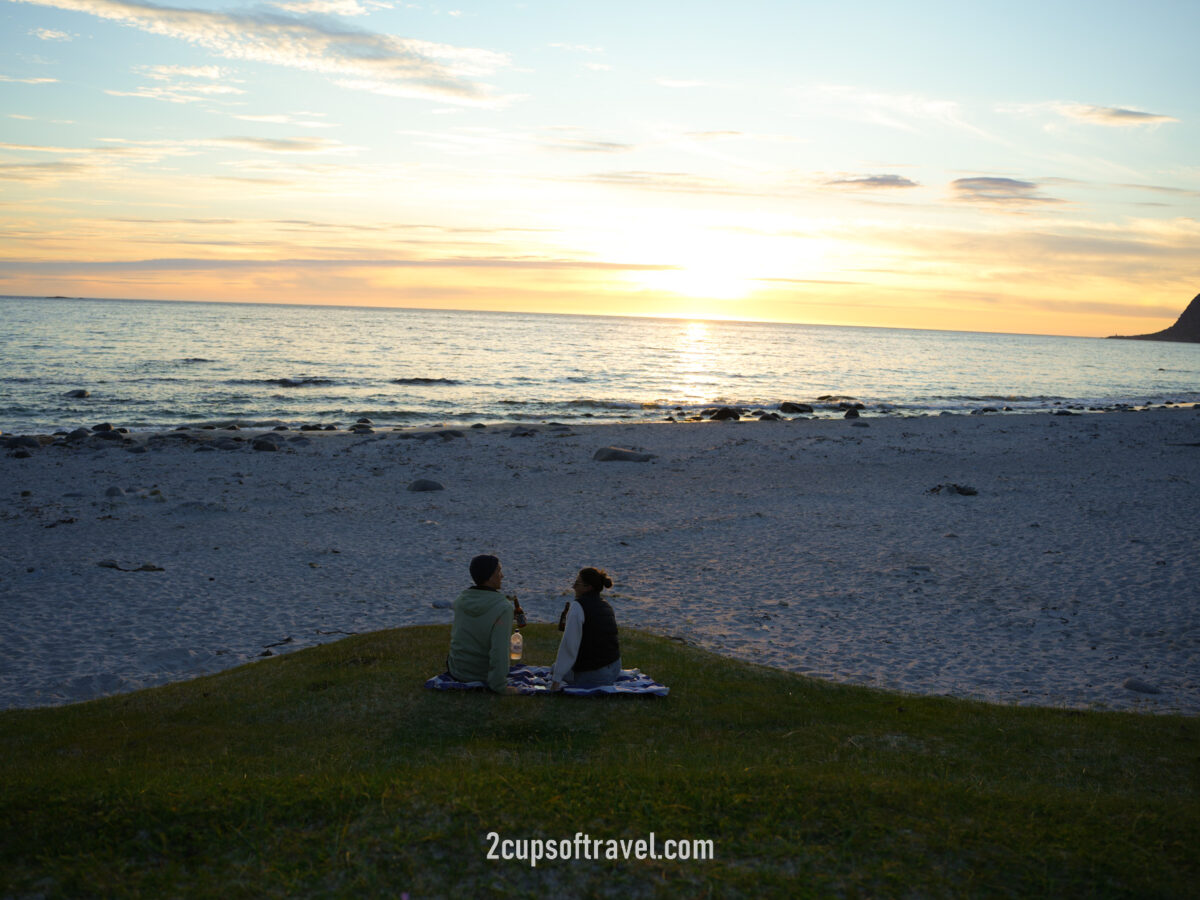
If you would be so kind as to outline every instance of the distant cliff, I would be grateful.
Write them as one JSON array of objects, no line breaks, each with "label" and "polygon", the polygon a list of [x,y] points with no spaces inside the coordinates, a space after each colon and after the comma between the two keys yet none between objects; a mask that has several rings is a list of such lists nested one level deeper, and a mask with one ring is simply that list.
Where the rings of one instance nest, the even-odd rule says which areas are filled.
[{"label": "distant cliff", "polygon": [[1112,337],[1122,339],[1185,342],[1195,342],[1200,343],[1200,294],[1198,294],[1179,317],[1175,324],[1162,331],[1150,334],[1134,336],[1125,336],[1117,335]]}]

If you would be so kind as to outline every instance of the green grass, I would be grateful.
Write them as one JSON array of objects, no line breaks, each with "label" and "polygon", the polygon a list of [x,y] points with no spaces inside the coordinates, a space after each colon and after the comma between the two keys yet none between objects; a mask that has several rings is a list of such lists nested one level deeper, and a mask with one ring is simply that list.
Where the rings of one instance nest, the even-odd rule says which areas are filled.
[{"label": "green grass", "polygon": [[[425,691],[421,684],[442,668],[449,628],[431,626],[372,633],[256,663],[201,679],[68,707],[0,712],[0,896],[208,897],[315,896],[752,896],[1194,896],[1200,877],[1200,719],[1007,707],[839,686],[736,662],[629,629],[622,632],[623,657],[672,687],[670,698],[505,697]],[[714,861],[488,861],[488,832],[507,838],[571,839],[579,831],[595,839],[713,839]],[[527,659],[551,661],[559,634],[550,625],[527,628]]]}]

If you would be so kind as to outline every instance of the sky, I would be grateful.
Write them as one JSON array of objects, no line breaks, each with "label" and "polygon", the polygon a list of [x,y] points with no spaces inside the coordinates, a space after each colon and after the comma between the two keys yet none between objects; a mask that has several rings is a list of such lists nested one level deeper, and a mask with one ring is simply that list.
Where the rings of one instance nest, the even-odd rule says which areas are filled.
[{"label": "sky", "polygon": [[327,304],[667,316],[1092,336],[1147,333],[1170,325],[1200,288],[1200,2],[772,2],[499,0],[444,5],[383,0],[161,0],[0,0],[0,294]]}]

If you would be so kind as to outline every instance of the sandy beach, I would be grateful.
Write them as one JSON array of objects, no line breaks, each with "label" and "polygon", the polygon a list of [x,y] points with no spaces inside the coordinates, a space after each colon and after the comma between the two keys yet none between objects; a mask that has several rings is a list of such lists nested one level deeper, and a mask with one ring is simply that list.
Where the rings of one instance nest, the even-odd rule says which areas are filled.
[{"label": "sandy beach", "polygon": [[[450,623],[449,602],[465,584],[472,554],[496,552],[532,621],[555,621],[580,565],[608,568],[618,621],[735,657],[826,679],[928,694],[1060,707],[1200,713],[1200,578],[1195,521],[1200,493],[1200,410],[1184,408],[1080,415],[1002,415],[565,426],[315,432],[251,428],[78,438],[1,456],[0,707],[25,707],[77,701],[186,678],[357,633],[402,625]],[[654,455],[647,461],[598,461],[596,450],[614,446]],[[254,438],[273,432],[279,450],[254,450]],[[438,482],[443,490],[409,490],[420,479]]]}]

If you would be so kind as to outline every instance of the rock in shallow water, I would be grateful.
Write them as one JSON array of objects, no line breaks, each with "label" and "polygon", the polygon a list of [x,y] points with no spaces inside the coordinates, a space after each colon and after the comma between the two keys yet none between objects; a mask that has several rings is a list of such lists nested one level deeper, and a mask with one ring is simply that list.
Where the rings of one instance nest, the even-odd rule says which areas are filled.
[{"label": "rock in shallow water", "polygon": [[1124,688],[1131,691],[1148,694],[1161,694],[1161,689],[1154,685],[1140,679],[1134,678],[1129,678],[1123,684]]},{"label": "rock in shallow water", "polygon": [[594,461],[619,461],[646,462],[657,458],[654,454],[646,453],[612,446],[598,449],[593,456]]},{"label": "rock in shallow water", "polygon": [[444,490],[444,486],[438,482],[427,479],[419,479],[409,484],[407,490],[414,492],[427,492]]}]

